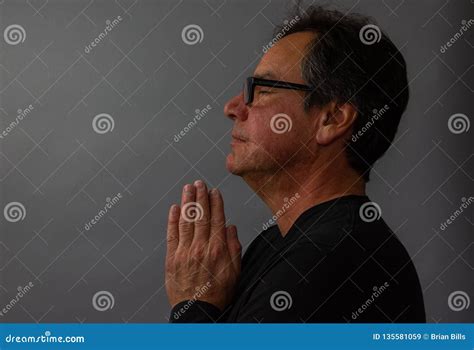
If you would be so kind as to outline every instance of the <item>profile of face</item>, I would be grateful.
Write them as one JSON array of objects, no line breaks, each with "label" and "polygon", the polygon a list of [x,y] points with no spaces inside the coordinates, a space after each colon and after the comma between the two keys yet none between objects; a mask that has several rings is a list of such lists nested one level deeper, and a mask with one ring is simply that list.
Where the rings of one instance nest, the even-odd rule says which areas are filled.
[{"label": "profile of face", "polygon": [[[245,105],[243,92],[229,100],[224,107],[224,113],[234,121],[232,133],[231,151],[226,160],[226,166],[229,172],[239,176],[254,175],[264,173],[274,173],[283,168],[287,168],[296,165],[302,166],[313,158],[318,150],[318,143],[315,136],[318,126],[318,118],[310,118],[308,113],[317,114],[314,110],[306,112],[304,105],[305,91],[294,90],[261,86],[255,86],[253,101],[249,105]],[[307,46],[314,37],[314,33],[306,32],[290,34],[278,41],[262,58],[255,70],[253,76],[266,79],[277,80],[301,84],[305,84],[302,77],[301,64]]]},{"label": "profile of face", "polygon": [[[311,136],[311,130],[310,121],[305,112],[303,101],[306,92],[301,91],[260,86],[255,86],[253,102],[249,105],[245,105],[243,92],[229,100],[224,108],[224,112],[234,123],[232,134],[231,151],[226,160],[227,169],[233,174],[244,176],[249,173],[270,172],[277,170],[287,162],[298,156],[298,151]],[[304,84],[301,72],[301,60],[304,55],[305,48],[313,36],[311,33],[296,33],[283,38],[274,45],[262,58],[255,70],[253,76],[266,79],[286,81],[296,83]]]},{"label": "profile of face", "polygon": [[[334,105],[323,108],[312,107],[309,111],[304,108],[305,91],[259,86],[255,86],[253,102],[245,105],[243,92],[229,100],[224,107],[224,112],[234,123],[232,133],[231,151],[226,160],[226,166],[229,172],[242,177],[263,174],[273,174],[284,168],[299,167],[303,169],[309,164],[314,165],[315,161],[326,162],[343,147],[343,136],[350,135],[352,123],[355,117],[354,109],[346,103],[342,108]],[[309,45],[315,34],[311,32],[299,32],[287,36],[278,41],[262,58],[255,70],[253,76],[266,79],[277,80],[300,84],[306,84],[302,77],[302,61]],[[326,146],[326,152],[322,154],[321,149]]]}]

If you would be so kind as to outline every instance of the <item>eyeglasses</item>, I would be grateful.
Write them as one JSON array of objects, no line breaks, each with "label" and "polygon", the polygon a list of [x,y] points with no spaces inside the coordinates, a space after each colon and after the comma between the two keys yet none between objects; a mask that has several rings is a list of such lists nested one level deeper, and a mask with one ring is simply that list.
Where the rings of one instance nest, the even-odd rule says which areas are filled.
[{"label": "eyeglasses", "polygon": [[306,91],[311,91],[315,89],[310,86],[301,84],[275,80],[271,80],[253,77],[247,77],[244,83],[243,89],[244,99],[245,104],[248,105],[253,102],[254,96],[255,86],[265,86],[269,87],[286,89]]}]

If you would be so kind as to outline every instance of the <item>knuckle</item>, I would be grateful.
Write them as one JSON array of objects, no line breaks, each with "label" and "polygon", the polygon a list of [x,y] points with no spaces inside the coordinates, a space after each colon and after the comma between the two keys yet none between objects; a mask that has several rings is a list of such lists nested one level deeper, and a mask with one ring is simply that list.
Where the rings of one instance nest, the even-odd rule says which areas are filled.
[{"label": "knuckle", "polygon": [[221,244],[216,244],[212,246],[209,251],[209,259],[211,262],[215,262],[220,260],[222,258],[223,254],[223,248]]},{"label": "knuckle", "polygon": [[200,246],[201,245],[196,245],[190,249],[190,257],[195,260],[200,261],[204,259],[205,255],[204,247]]},{"label": "knuckle", "polygon": [[236,248],[237,250],[241,251],[242,249],[242,245],[239,240],[234,240],[233,244]]},{"label": "knuckle", "polygon": [[205,228],[209,226],[209,220],[207,218],[203,217],[204,218],[199,219],[194,222],[195,227],[200,228]]},{"label": "knuckle", "polygon": [[179,231],[188,230],[190,226],[191,222],[190,222],[183,220],[181,221],[180,221],[178,225]]},{"label": "knuckle", "polygon": [[178,250],[175,254],[174,261],[175,265],[180,264],[181,266],[186,259],[186,255],[184,251],[180,249],[178,249]]},{"label": "knuckle", "polygon": [[177,242],[178,240],[179,239],[175,236],[171,235],[168,234],[166,240],[168,244],[172,244]]},{"label": "knuckle", "polygon": [[235,246],[235,250],[239,253],[243,252],[242,251],[242,245],[240,243],[236,243]]},{"label": "knuckle", "polygon": [[223,227],[225,224],[222,218],[220,217],[213,216],[212,218],[211,216],[210,222],[211,226],[216,227]]}]

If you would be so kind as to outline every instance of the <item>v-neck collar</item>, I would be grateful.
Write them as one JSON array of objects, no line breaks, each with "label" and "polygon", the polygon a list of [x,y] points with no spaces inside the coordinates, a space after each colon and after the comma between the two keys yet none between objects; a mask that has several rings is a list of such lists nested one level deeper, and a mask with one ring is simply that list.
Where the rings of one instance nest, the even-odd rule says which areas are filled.
[{"label": "v-neck collar", "polygon": [[299,236],[300,231],[304,231],[306,225],[309,220],[317,218],[315,223],[313,220],[313,224],[315,224],[325,216],[323,215],[330,213],[330,211],[334,206],[339,205],[348,201],[356,199],[364,202],[369,200],[367,195],[356,195],[352,194],[336,198],[320,203],[319,203],[314,206],[307,209],[298,217],[289,230],[285,236],[282,236],[277,224],[270,227],[266,230],[273,230],[272,235],[277,235],[275,240],[278,242],[284,242],[286,243],[295,239]]}]

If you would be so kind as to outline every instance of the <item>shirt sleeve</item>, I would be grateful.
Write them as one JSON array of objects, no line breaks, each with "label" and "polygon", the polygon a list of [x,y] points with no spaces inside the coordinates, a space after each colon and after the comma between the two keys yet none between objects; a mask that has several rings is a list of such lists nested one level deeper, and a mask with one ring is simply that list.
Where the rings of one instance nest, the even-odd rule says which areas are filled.
[{"label": "shirt sleeve", "polygon": [[222,313],[220,309],[212,304],[203,301],[197,300],[186,300],[177,304],[172,308],[169,321],[171,323],[213,323],[217,322],[220,317]]}]

